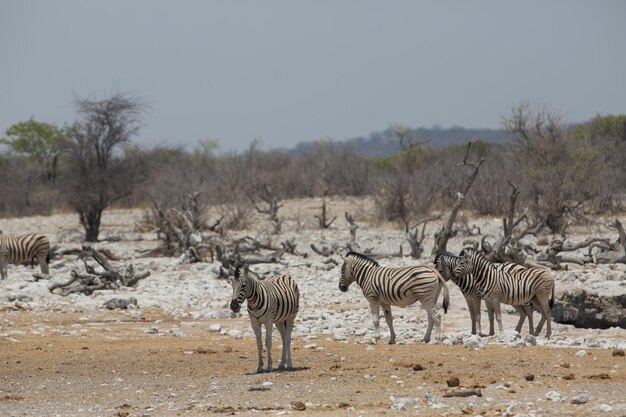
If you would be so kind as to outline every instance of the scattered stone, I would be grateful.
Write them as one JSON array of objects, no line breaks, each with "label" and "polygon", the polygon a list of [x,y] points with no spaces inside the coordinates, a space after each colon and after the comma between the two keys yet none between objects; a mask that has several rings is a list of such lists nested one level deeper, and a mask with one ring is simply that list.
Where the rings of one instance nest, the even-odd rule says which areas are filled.
[{"label": "scattered stone", "polygon": [[464,348],[477,349],[482,349],[486,347],[486,344],[481,337],[476,335],[473,335],[463,341],[463,346]]},{"label": "scattered stone", "polygon": [[449,388],[450,387],[457,387],[460,385],[460,381],[458,377],[453,377],[449,379],[446,382]]},{"label": "scattered stone", "polygon": [[220,332],[222,328],[221,324],[211,324],[209,328],[209,331],[212,332]]},{"label": "scattered stone", "polygon": [[232,329],[227,332],[228,337],[236,339],[241,339],[243,338],[243,334],[241,330],[236,329]]},{"label": "scattered stone", "polygon": [[549,400],[554,401],[562,401],[562,395],[559,393],[555,391],[550,391],[546,394],[546,398]]},{"label": "scattered stone", "polygon": [[581,357],[583,357],[587,355],[587,352],[583,349],[580,350],[576,352],[576,356]]},{"label": "scattered stone", "polygon": [[418,364],[414,364],[412,367],[413,370],[416,371],[420,371],[424,370],[424,367],[422,365]]},{"label": "scattered stone", "polygon": [[588,394],[584,393],[573,397],[572,398],[570,402],[571,404],[578,405],[586,404],[589,400],[590,399]]},{"label": "scattered stone", "polygon": [[570,373],[564,376],[563,377],[564,380],[571,380],[575,379],[575,375],[572,373]]},{"label": "scattered stone", "polygon": [[625,355],[625,354],[624,350],[620,349],[615,349],[614,351],[613,349],[612,356],[615,357],[624,357]]},{"label": "scattered stone", "polygon": [[525,376],[525,380],[528,381],[534,381],[535,377],[534,374],[528,374]]},{"label": "scattered stone", "polygon": [[299,401],[292,401],[291,404],[293,408],[294,409],[298,411],[302,411],[306,410],[306,405],[303,403]]},{"label": "scattered stone", "polygon": [[270,388],[266,387],[252,387],[248,388],[248,391],[251,392],[262,391],[260,392],[266,391],[270,391]]},{"label": "scattered stone", "polygon": [[126,309],[130,306],[134,306],[137,307],[137,300],[134,296],[126,299],[120,298],[114,298],[107,301],[102,306],[110,310],[119,309]]},{"label": "scattered stone", "polygon": [[607,412],[611,412],[613,409],[610,405],[606,404],[598,404],[592,409],[595,411]]},{"label": "scattered stone", "polygon": [[153,326],[145,330],[144,333],[149,334],[156,334],[160,331],[159,330],[158,328]]}]

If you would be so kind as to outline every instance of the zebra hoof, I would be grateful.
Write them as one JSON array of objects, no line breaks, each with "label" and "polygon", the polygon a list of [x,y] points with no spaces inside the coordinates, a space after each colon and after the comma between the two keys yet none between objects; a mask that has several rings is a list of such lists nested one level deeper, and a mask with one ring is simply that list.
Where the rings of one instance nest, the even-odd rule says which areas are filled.
[{"label": "zebra hoof", "polygon": [[390,338],[389,343],[391,345],[396,344],[395,339],[391,340]]}]

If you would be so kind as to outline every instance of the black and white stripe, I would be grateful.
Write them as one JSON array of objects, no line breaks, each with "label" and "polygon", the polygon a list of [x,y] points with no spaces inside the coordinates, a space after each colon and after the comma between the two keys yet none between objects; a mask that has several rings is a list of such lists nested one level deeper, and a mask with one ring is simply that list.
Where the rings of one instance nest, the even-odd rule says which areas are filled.
[{"label": "black and white stripe", "polygon": [[[441,254],[436,257],[434,262],[437,269],[442,275],[445,280],[452,280],[460,289],[466,301],[470,315],[472,328],[471,333],[481,335],[481,291],[472,273],[464,274],[460,276],[453,274],[453,270],[459,265],[459,262],[464,262],[464,258],[448,254]],[[500,306],[499,302],[495,303],[484,299],[489,321],[489,335],[495,335],[494,320],[494,315],[499,327],[499,332],[503,331]],[[495,267],[508,273],[515,273],[527,269],[517,264],[508,263],[506,264],[494,264]],[[525,310],[530,306],[527,305],[523,306],[514,306],[520,314],[520,319],[518,333],[521,329],[521,326],[527,315]]]},{"label": "black and white stripe", "polygon": [[438,271],[434,268],[427,265],[398,267],[396,268],[382,267],[374,260],[364,255],[353,252],[349,252],[344,258],[339,285],[340,291],[346,292],[351,284],[356,281],[370,305],[375,332],[375,338],[380,338],[379,321],[379,309],[382,305],[385,318],[390,331],[389,344],[395,343],[395,332],[393,328],[393,320],[391,312],[391,306],[408,306],[419,300],[426,311],[428,316],[428,327],[423,341],[429,343],[433,326],[437,324],[438,331],[440,331],[441,319],[435,312],[436,301],[442,288],[444,289],[443,309],[446,313],[449,303],[449,292],[446,282]]},{"label": "black and white stripe", "polygon": [[256,372],[263,372],[263,362],[262,325],[265,325],[266,333],[266,346],[268,359],[266,372],[271,372],[273,363],[272,358],[272,332],[273,324],[276,324],[282,339],[282,354],[279,369],[287,368],[293,370],[291,351],[291,335],[299,306],[299,290],[297,285],[290,275],[284,274],[261,280],[249,270],[248,264],[234,268],[231,275],[233,294],[230,306],[232,311],[239,312],[243,303],[247,299],[247,306],[252,328],[255,333],[258,353],[258,364]]},{"label": "black and white stripe", "polygon": [[0,234],[0,273],[2,279],[6,279],[7,275],[8,264],[19,264],[31,262],[36,257],[42,273],[48,274],[48,268],[50,245],[47,237],[43,234],[33,233],[34,234],[16,235],[8,235]]},{"label": "black and white stripe", "polygon": [[[461,251],[460,256],[465,258],[468,262],[460,262],[455,268],[453,273],[458,276],[472,274],[481,292],[481,298],[493,303],[503,303],[522,307],[527,315],[531,332],[533,328],[530,304],[542,314],[542,319],[533,334],[537,335],[546,321],[547,327],[546,337],[550,337],[551,331],[550,311],[554,301],[554,279],[548,271],[540,268],[526,268],[514,266],[506,267],[497,267],[476,250],[470,248],[466,248]],[[520,313],[520,321],[516,329],[520,332],[524,319]]]}]

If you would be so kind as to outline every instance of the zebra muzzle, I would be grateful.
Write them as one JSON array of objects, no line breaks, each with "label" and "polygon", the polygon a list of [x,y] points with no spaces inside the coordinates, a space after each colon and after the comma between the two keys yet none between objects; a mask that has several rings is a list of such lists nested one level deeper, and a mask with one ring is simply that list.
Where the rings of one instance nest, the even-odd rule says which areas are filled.
[{"label": "zebra muzzle", "polygon": [[237,300],[231,300],[230,307],[230,308],[233,312],[237,313],[240,311],[241,305]]},{"label": "zebra muzzle", "polygon": [[340,284],[339,285],[339,290],[342,292],[347,292],[348,288],[346,285]]}]

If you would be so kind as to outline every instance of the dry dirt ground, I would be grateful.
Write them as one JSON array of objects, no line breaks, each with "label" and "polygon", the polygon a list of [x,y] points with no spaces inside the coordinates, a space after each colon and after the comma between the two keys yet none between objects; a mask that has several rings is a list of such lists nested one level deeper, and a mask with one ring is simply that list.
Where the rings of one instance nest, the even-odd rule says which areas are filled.
[{"label": "dry dirt ground", "polygon": [[[626,402],[626,359],[611,349],[587,349],[588,356],[576,356],[578,349],[537,347],[511,348],[492,346],[479,350],[438,344],[368,345],[316,339],[317,350],[309,348],[298,338],[293,342],[295,371],[255,374],[256,350],[253,338],[232,339],[210,331],[211,320],[181,321],[165,316],[158,310],[144,311],[144,319],[134,319],[130,312],[100,310],[81,320],[81,311],[44,313],[8,309],[0,312],[5,329],[12,332],[12,336],[0,338],[0,416],[184,416],[207,415],[318,415],[322,416],[439,415],[625,415],[626,410],[600,411],[597,404]],[[460,389],[480,389],[481,397],[443,398],[444,394]],[[569,400],[582,392],[587,392],[591,397],[587,404],[573,405]],[[248,326],[248,319],[234,318],[224,325],[226,329]],[[563,396],[563,401],[552,401],[545,396],[552,390]],[[275,336],[273,349],[276,367],[281,348]],[[458,377],[460,388],[449,388],[447,381]],[[160,325],[158,334],[145,332],[156,322]],[[405,411],[393,410],[391,405],[404,402]],[[182,329],[178,333],[167,329]]]}]

